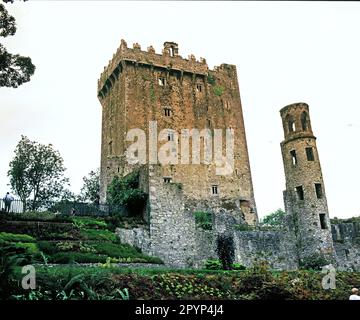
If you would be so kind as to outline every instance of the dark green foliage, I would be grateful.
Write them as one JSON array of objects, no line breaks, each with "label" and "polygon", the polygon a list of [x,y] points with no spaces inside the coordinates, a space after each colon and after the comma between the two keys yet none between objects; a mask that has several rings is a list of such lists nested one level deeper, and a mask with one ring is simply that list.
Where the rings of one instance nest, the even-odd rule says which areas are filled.
[{"label": "dark green foliage", "polygon": [[16,290],[17,283],[16,274],[16,267],[25,265],[31,261],[31,257],[28,253],[27,250],[12,243],[3,244],[0,245],[0,300],[9,298],[9,297],[14,290]]},{"label": "dark green foliage", "polygon": [[206,212],[198,211],[199,212],[194,212],[195,218],[195,222],[198,227],[204,230],[212,230],[212,215],[210,212]]},{"label": "dark green foliage", "polygon": [[81,201],[90,202],[96,205],[98,205],[100,200],[100,169],[96,169],[98,170],[92,171],[88,174],[88,176],[83,177],[83,181],[84,183],[82,188],[81,189],[80,197]]},{"label": "dark green foliage", "polygon": [[233,263],[231,269],[233,270],[237,270],[241,271],[242,270],[246,270],[246,267],[243,265],[239,263]]},{"label": "dark green foliage", "polygon": [[32,237],[28,235],[24,234],[17,234],[2,232],[0,232],[0,245],[2,241],[3,242],[35,242],[36,240]]},{"label": "dark green foliage", "polygon": [[208,74],[207,78],[207,82],[212,85],[215,85],[216,81],[213,75],[209,74]]},{"label": "dark green foliage", "polygon": [[50,255],[55,253],[59,251],[58,247],[56,246],[56,242],[46,241],[38,241],[37,243],[39,250],[46,254]]},{"label": "dark green foliage", "polygon": [[[0,43],[0,87],[11,87],[16,88],[23,83],[28,82],[35,71],[35,67],[32,63],[31,58],[9,53],[4,46]],[[13,36],[16,32],[16,25],[14,17],[8,14],[8,12],[3,4],[0,4],[0,37]]]},{"label": "dark green foliage", "polygon": [[109,243],[105,242],[107,243],[98,243],[94,245],[97,251],[98,252],[106,255],[110,257],[117,258],[138,257],[143,257],[143,256],[139,250],[134,247],[131,246],[126,244],[117,244]]},{"label": "dark green foliage", "polygon": [[225,89],[224,87],[220,86],[215,86],[213,89],[215,95],[220,96],[224,93]]},{"label": "dark green foliage", "polygon": [[207,260],[205,263],[205,269],[212,270],[221,270],[222,268],[222,264],[220,260]]},{"label": "dark green foliage", "polygon": [[98,262],[105,263],[108,256],[104,255],[96,254],[92,253],[70,252],[59,252],[49,256],[49,262],[54,263],[65,264],[78,262],[76,263],[100,263]]},{"label": "dark green foliage", "polygon": [[73,217],[71,220],[75,226],[81,229],[87,227],[89,227],[99,229],[107,229],[107,224],[104,220],[100,218],[86,217]]},{"label": "dark green foliage", "polygon": [[[13,294],[18,299],[28,300],[32,299],[49,300],[84,300],[110,299],[120,300],[127,296],[131,299],[161,300],[176,299],[191,299],[266,300],[270,299],[309,300],[348,300],[351,288],[360,286],[360,272],[336,272],[336,290],[323,290],[321,283],[324,274],[320,272],[308,271],[275,272],[270,270],[267,264],[263,262],[259,262],[245,271],[224,271],[183,269],[179,270],[159,269],[134,269],[113,267],[109,268],[99,267],[86,267],[66,265],[49,267],[43,266],[37,266],[36,271],[37,290],[31,290],[24,295],[24,290],[16,286],[22,276],[20,268],[15,268],[12,276],[11,287],[8,286],[8,295]],[[3,286],[0,286],[0,292],[3,293]],[[118,291],[122,291],[123,297]]]},{"label": "dark green foliage", "polygon": [[250,224],[244,223],[242,224],[235,224],[234,226],[235,230],[240,231],[253,231],[254,229],[254,227],[249,225]]},{"label": "dark green foliage", "polygon": [[226,270],[230,270],[234,260],[235,255],[234,242],[232,237],[227,235],[219,235],[217,238],[217,245],[216,250],[219,258],[222,264],[223,269]]},{"label": "dark green foliage", "polygon": [[116,215],[108,217],[107,216],[104,220],[107,224],[107,228],[112,231],[115,231],[118,227],[126,229],[131,229],[146,225],[145,224],[145,222],[142,217],[138,216],[127,216]]},{"label": "dark green foliage", "polygon": [[134,171],[123,178],[115,176],[112,181],[108,187],[107,194],[108,204],[123,207],[131,214],[135,215],[137,214],[141,214],[146,204],[147,198],[147,194],[139,189],[139,171]]},{"label": "dark green foliage", "polygon": [[0,216],[0,220],[5,219],[3,220],[16,221],[32,221],[37,222],[41,221],[62,222],[71,222],[73,221],[71,216],[67,215],[60,214],[56,214],[52,212],[46,211],[41,212],[33,211],[26,211],[28,212],[20,213],[2,213]]},{"label": "dark green foliage", "polygon": [[237,288],[235,289],[237,294],[243,299],[280,300],[286,299],[290,299],[291,295],[290,291],[282,281],[276,281],[276,279],[270,271],[268,266],[266,262],[260,262],[255,263],[253,267],[240,274],[239,282]]},{"label": "dark green foliage", "polygon": [[282,209],[279,209],[274,212],[264,217],[261,223],[261,226],[269,226],[273,227],[280,226],[284,225],[285,213]]},{"label": "dark green foliage", "polygon": [[[63,164],[63,160],[58,151],[54,150],[52,145],[43,145],[34,141],[30,141],[27,137],[22,136],[15,150],[15,156],[9,165],[10,169],[8,172],[12,189],[18,194],[24,205],[24,209],[30,208],[31,210],[35,210],[45,205],[50,201],[57,199],[62,196],[66,184],[68,183],[68,179],[64,177],[64,173],[65,169]],[[28,199],[32,196],[31,200]]]},{"label": "dark green foliage", "polygon": [[103,230],[91,229],[87,228],[81,230],[80,233],[83,239],[88,240],[93,240],[104,241],[115,242],[118,240],[117,239],[114,233],[108,230]]},{"label": "dark green foliage", "polygon": [[[224,270],[223,267],[223,265],[220,260],[213,260],[209,259],[211,260],[207,260],[205,264],[205,269],[210,270]],[[234,270],[240,270],[238,271],[244,270],[247,268],[239,263],[234,263],[231,265],[231,269]]]},{"label": "dark green foliage", "polygon": [[299,261],[299,268],[303,270],[315,270],[319,271],[322,270],[322,267],[327,265],[331,263],[326,259],[327,258],[323,255],[318,253],[316,253],[312,255],[304,258]]}]

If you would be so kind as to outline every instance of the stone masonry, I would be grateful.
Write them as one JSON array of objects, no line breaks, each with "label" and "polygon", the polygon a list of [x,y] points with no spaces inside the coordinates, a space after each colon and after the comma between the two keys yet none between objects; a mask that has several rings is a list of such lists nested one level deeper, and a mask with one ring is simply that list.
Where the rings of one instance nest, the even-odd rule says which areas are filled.
[{"label": "stone masonry", "polygon": [[[157,54],[152,46],[143,51],[138,43],[131,48],[121,39],[121,45],[98,80],[98,96],[102,106],[101,189],[101,202],[105,202],[107,186],[115,175],[124,176],[136,169],[140,174],[140,188],[148,194],[148,201],[143,216],[146,222],[143,226],[131,229],[118,228],[116,232],[122,242],[139,247],[144,253],[160,257],[166,264],[175,267],[202,267],[207,259],[217,259],[216,244],[219,235],[228,235],[234,240],[235,261],[249,267],[257,260],[267,260],[273,269],[284,270],[293,270],[298,268],[301,259],[317,254],[323,254],[341,270],[360,270],[360,229],[357,224],[330,224],[325,190],[315,138],[312,131],[308,105],[304,103],[295,103],[282,108],[280,112],[284,130],[284,140],[281,144],[286,180],[284,199],[286,214],[285,228],[277,231],[259,231],[257,217],[236,68],[234,65],[223,64],[211,71],[202,57],[198,62],[192,54],[186,60],[180,56],[178,45],[173,42],[165,42],[162,54]],[[129,164],[125,156],[129,143],[125,138],[129,129],[138,128],[149,134],[149,121],[156,121],[157,133],[170,128],[173,135],[166,140],[178,142],[181,129],[221,129],[225,137],[225,128],[234,129],[234,172],[229,175],[216,175],[214,162],[162,164],[157,163]],[[195,212],[206,212],[212,217],[211,230],[205,230],[198,225],[195,218]],[[256,231],[240,231],[247,229],[237,228],[248,225]],[[156,148],[161,148],[163,141],[158,140]],[[146,140],[147,151],[151,142]],[[181,154],[183,146],[176,150]],[[227,148],[223,145],[222,150],[224,154]]]},{"label": "stone masonry", "polygon": [[281,145],[285,173],[286,181],[286,190],[284,193],[285,211],[288,213],[291,230],[295,233],[300,259],[319,253],[329,256],[330,260],[334,260],[334,249],[331,234],[330,220],[328,210],[325,190],[320,163],[319,155],[317,151],[316,139],[312,131],[308,105],[304,103],[296,103],[284,107],[280,112],[283,123],[284,134],[285,138]]}]

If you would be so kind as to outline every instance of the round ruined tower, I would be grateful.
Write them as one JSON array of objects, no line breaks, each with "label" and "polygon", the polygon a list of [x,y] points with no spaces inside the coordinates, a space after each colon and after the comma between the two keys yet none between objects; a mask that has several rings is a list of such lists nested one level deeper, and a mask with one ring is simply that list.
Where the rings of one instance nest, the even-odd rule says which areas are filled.
[{"label": "round ruined tower", "polygon": [[296,237],[298,256],[300,260],[318,253],[327,256],[331,262],[334,257],[334,250],[326,196],[319,156],[316,144],[316,137],[313,135],[309,113],[309,106],[305,103],[295,103],[282,108],[280,112],[283,124],[284,134],[284,141],[281,142],[281,146],[286,182],[286,189],[284,193],[285,210],[289,220],[289,224]]}]

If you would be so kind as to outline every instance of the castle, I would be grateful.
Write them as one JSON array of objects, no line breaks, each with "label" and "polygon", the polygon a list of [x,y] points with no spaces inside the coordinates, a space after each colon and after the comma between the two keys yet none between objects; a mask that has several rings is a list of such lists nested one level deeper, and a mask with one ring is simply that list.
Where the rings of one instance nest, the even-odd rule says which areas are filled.
[{"label": "castle", "polygon": [[[131,49],[123,39],[121,44],[98,81],[98,97],[102,106],[101,184],[100,188],[101,202],[106,202],[106,190],[114,176],[125,176],[136,170],[139,175],[139,186],[149,197],[141,213],[147,224],[141,227],[116,230],[121,241],[139,247],[143,252],[160,257],[167,264],[178,267],[201,267],[206,259],[217,258],[216,245],[218,237],[224,234],[233,239],[236,261],[248,266],[258,259],[266,259],[275,269],[297,269],[300,260],[318,253],[325,255],[336,267],[357,269],[359,261],[355,225],[353,234],[348,229],[331,225],[327,207],[326,196],[315,138],[312,131],[308,106],[304,103],[295,103],[280,110],[285,138],[281,144],[286,180],[284,195],[286,214],[286,229],[279,231],[258,230],[258,219],[253,189],[236,67],[229,64],[222,64],[210,71],[205,59],[198,61],[192,54],[186,60],[179,55],[178,45],[173,42],[165,42],[162,54],[157,54],[152,46],[143,51],[137,42]],[[199,215],[210,220],[210,227],[202,228],[197,219]],[[137,144],[138,149],[131,154],[137,161],[129,161],[129,148],[130,144]],[[245,226],[254,228],[250,232]]]}]

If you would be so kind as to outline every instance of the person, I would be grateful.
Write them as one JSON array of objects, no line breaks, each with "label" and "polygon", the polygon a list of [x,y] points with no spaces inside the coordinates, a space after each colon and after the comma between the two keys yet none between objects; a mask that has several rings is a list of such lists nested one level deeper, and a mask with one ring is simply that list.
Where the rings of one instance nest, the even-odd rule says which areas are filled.
[{"label": "person", "polygon": [[360,296],[358,294],[359,290],[357,288],[353,288],[351,291],[352,293],[349,298],[349,300],[360,300]]},{"label": "person", "polygon": [[5,204],[5,212],[10,212],[11,203],[14,199],[14,198],[8,191],[3,199]]}]

